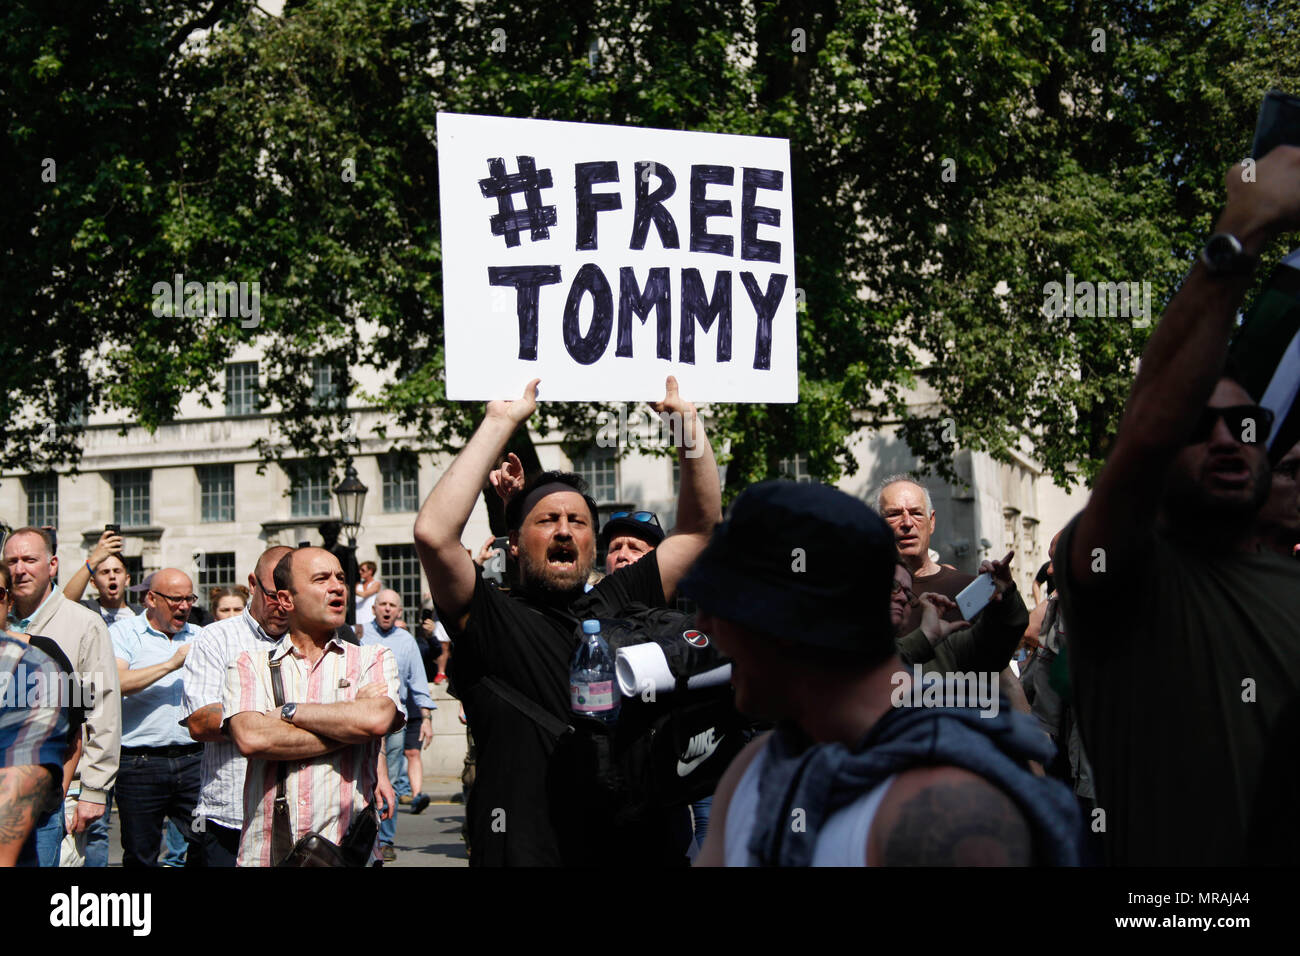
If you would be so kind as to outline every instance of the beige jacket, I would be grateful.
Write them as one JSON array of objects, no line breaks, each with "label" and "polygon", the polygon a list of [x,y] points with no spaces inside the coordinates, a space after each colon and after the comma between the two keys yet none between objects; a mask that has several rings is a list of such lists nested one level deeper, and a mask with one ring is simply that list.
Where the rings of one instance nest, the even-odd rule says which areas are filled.
[{"label": "beige jacket", "polygon": [[82,786],[80,798],[90,803],[104,803],[115,781],[119,765],[122,730],[120,684],[113,645],[106,626],[98,614],[64,597],[61,591],[56,590],[27,628],[27,634],[44,636],[54,641],[66,655],[78,674],[86,691],[88,710],[84,733],[85,749],[79,766]]}]

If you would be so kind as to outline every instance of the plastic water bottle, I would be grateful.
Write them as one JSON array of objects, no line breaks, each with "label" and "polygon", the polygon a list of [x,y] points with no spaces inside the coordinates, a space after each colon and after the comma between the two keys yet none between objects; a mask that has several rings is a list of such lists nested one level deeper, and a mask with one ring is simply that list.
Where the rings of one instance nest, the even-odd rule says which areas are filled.
[{"label": "plastic water bottle", "polygon": [[570,673],[571,708],[575,715],[600,719],[609,722],[617,720],[621,704],[620,693],[615,677],[615,660],[600,632],[600,623],[596,620],[584,620],[582,624],[584,640],[572,659]]}]

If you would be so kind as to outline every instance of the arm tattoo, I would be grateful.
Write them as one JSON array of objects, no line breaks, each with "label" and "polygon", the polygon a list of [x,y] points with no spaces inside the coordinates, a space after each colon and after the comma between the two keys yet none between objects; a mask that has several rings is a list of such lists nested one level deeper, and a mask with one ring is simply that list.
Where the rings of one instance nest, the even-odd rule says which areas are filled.
[{"label": "arm tattoo", "polygon": [[43,766],[27,765],[0,769],[0,846],[16,843],[22,844],[34,828],[37,818],[47,809],[56,789],[56,778],[49,768]]},{"label": "arm tattoo", "polygon": [[993,785],[980,781],[969,781],[958,784],[944,784],[927,787],[904,804],[885,844],[884,864],[894,866],[964,866],[987,865],[1025,866],[1033,864],[1032,841],[1028,826],[1021,812],[1011,800]]}]

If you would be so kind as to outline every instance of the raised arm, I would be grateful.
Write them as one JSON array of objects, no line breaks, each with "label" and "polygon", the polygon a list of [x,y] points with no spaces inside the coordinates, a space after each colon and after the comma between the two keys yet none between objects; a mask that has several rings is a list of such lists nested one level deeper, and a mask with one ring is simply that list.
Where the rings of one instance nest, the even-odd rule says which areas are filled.
[{"label": "raised arm", "polygon": [[[114,532],[105,530],[87,560],[90,567],[95,568],[109,556],[119,554],[122,549],[122,537]],[[92,575],[87,563],[83,563],[77,569],[70,579],[62,589],[65,597],[75,602],[80,602]]]},{"label": "raised arm", "polygon": [[678,448],[680,467],[680,483],[676,525],[671,534],[657,548],[657,558],[664,596],[671,603],[678,583],[705,547],[714,528],[722,520],[721,491],[716,460],[704,427],[693,405],[681,398],[675,377],[668,376],[664,400],[653,405],[655,411],[672,415],[674,438],[677,434],[675,422],[680,421],[681,443]]},{"label": "raised arm", "polygon": [[461,543],[462,533],[488,475],[500,460],[510,436],[535,410],[538,378],[526,386],[521,400],[488,402],[485,417],[464,449],[458,454],[423,504],[413,528],[416,548],[430,585],[435,604],[463,630],[477,579],[477,569]]},{"label": "raised arm", "polygon": [[[1164,473],[1190,434],[1221,373],[1236,313],[1251,283],[1251,276],[1213,277],[1198,260],[1167,307],[1145,349],[1115,443],[1071,538],[1068,569],[1072,584],[1097,589],[1131,580],[1130,572],[1137,572],[1154,524]],[[1242,168],[1235,164],[1226,174],[1227,203],[1213,230],[1235,235],[1249,254],[1258,255],[1274,237],[1300,223],[1300,148],[1281,146],[1258,162],[1254,182],[1244,182]],[[1090,573],[1099,548],[1105,556],[1107,574]]]}]

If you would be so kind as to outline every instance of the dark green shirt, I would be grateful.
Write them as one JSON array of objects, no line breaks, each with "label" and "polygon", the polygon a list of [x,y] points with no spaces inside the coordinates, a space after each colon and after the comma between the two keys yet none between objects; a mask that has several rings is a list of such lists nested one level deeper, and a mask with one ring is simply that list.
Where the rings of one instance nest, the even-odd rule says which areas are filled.
[{"label": "dark green shirt", "polygon": [[1056,548],[1056,581],[1069,636],[1072,695],[1085,750],[1092,761],[1099,809],[1105,812],[1104,842],[1108,862],[1114,865],[1233,865],[1243,862],[1247,827],[1270,730],[1284,705],[1300,691],[1300,566],[1272,553],[1203,554],[1180,549],[1157,533],[1142,572],[1099,593],[1087,587],[1096,557],[1083,575],[1084,587],[1073,584],[1069,559],[1077,518],[1063,532]]}]

